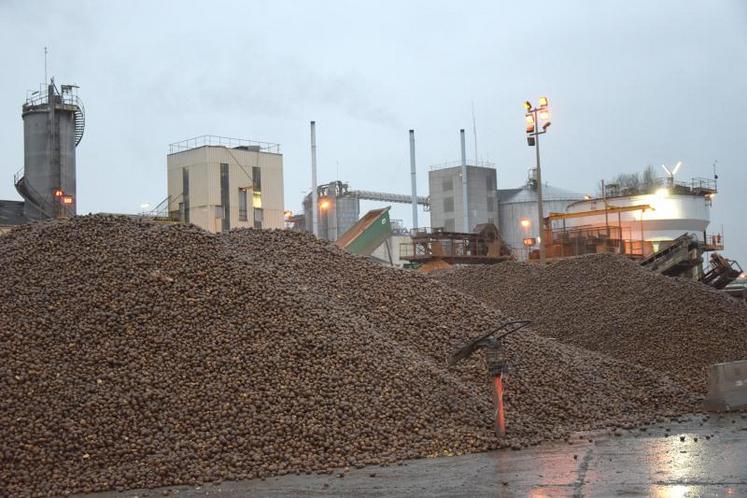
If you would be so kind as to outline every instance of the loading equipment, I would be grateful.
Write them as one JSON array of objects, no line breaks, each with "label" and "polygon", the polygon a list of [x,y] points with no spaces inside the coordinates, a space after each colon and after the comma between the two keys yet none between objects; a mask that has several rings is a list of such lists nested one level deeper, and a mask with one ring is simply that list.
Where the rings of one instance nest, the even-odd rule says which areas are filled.
[{"label": "loading equipment", "polygon": [[[505,416],[503,402],[503,380],[508,371],[503,346],[503,339],[509,335],[516,332],[530,324],[532,322],[525,320],[505,322],[495,329],[470,341],[461,347],[449,358],[448,366],[454,366],[459,362],[468,358],[479,349],[485,349],[485,360],[492,387],[494,389],[493,396],[495,411],[494,417],[496,434],[501,438],[505,436]],[[502,331],[504,332],[496,337],[495,334]]]},{"label": "loading equipment", "polygon": [[669,276],[683,276],[689,272],[692,276],[692,272],[702,264],[702,251],[699,243],[697,239],[693,234],[685,233],[675,239],[671,244],[647,257],[640,262],[641,266],[656,272]]},{"label": "loading equipment", "polygon": [[703,276],[701,281],[706,284],[717,289],[723,289],[729,284],[739,277],[742,273],[742,268],[736,261],[728,259],[714,252],[710,257],[710,268]]}]

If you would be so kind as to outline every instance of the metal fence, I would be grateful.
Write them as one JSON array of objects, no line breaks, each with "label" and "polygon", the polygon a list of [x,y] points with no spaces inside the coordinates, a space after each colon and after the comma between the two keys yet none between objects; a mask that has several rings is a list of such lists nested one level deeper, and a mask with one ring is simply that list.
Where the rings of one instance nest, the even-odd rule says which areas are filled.
[{"label": "metal fence", "polygon": [[280,144],[236,138],[211,135],[200,136],[173,143],[169,145],[169,153],[171,154],[185,151],[204,146],[221,146],[229,148],[238,148],[243,147],[250,148],[254,148],[258,151],[270,153],[280,153]]}]

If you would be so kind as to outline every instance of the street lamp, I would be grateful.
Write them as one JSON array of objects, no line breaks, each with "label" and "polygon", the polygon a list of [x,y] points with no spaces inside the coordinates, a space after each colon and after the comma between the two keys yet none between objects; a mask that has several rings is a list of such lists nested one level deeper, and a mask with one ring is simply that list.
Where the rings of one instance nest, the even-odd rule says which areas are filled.
[{"label": "street lamp", "polygon": [[536,185],[538,209],[538,238],[540,254],[540,262],[544,264],[545,258],[545,249],[542,239],[542,231],[544,224],[541,172],[539,143],[539,135],[546,133],[548,128],[551,124],[550,120],[549,103],[547,97],[539,97],[539,105],[535,106],[527,100],[524,104],[525,109],[527,142],[530,147],[535,147],[536,157],[536,173],[535,177]]}]

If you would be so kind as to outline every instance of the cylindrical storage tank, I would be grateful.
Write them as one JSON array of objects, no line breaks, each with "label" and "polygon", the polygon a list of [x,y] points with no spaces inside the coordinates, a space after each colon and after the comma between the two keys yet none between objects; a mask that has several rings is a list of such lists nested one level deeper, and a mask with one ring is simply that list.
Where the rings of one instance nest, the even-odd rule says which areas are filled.
[{"label": "cylindrical storage tank", "polygon": [[[53,192],[60,188],[65,195],[72,196],[72,204],[67,206],[67,211],[75,215],[76,195],[76,127],[75,114],[78,107],[62,100],[51,86],[47,99],[36,102],[30,102],[23,106],[24,136],[24,184],[27,192],[37,204],[41,204],[46,207],[56,206],[59,201],[53,198]],[[27,201],[24,212],[29,219],[43,218],[54,215],[54,213],[42,213]]]},{"label": "cylindrical storage tank", "polygon": [[[511,248],[515,256],[520,260],[528,259],[529,252],[539,246],[526,247],[523,242],[525,238],[539,238],[539,230],[537,226],[537,194],[534,182],[530,181],[523,188],[499,190],[499,230],[502,238]],[[583,195],[545,184],[542,189],[543,197],[543,212],[545,216],[553,212],[564,213],[568,205],[582,199]]]},{"label": "cylindrical storage tank", "polygon": [[[655,250],[659,250],[661,243],[671,241],[686,233],[694,234],[701,242],[710,221],[710,210],[709,199],[699,195],[674,194],[663,188],[652,194],[607,197],[607,207],[649,206],[653,209],[639,210],[609,214],[606,222],[603,214],[578,218],[570,218],[565,221],[568,228],[586,225],[603,226],[607,223],[612,227],[621,226],[624,239],[652,241]],[[568,206],[568,212],[575,212],[604,209],[605,205],[603,198],[578,201]]]},{"label": "cylindrical storage tank", "polygon": [[350,195],[345,195],[336,198],[335,202],[337,223],[336,238],[338,238],[354,225],[358,221],[360,214],[360,202],[358,198]]}]

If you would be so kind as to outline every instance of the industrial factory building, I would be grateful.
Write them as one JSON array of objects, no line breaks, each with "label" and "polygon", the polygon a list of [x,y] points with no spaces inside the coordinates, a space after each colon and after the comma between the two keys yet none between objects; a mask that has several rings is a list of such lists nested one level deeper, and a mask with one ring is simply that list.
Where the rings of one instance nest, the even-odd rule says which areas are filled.
[{"label": "industrial factory building", "polygon": [[[317,189],[318,201],[318,236],[324,240],[335,241],[358,221],[360,217],[360,201],[365,200],[386,203],[410,204],[413,198],[409,195],[351,189],[348,183],[340,181],[336,181],[325,184],[319,185]],[[304,214],[294,217],[294,229],[312,232],[312,196],[309,192],[305,197],[303,202]],[[428,207],[428,198],[424,196],[417,196],[417,204]]]},{"label": "industrial factory building", "polygon": [[167,158],[168,178],[168,210],[170,218],[187,223],[191,223],[211,232],[224,232],[234,228],[284,228],[283,157],[278,144],[207,135],[169,145],[170,152]]},{"label": "industrial factory building", "polygon": [[[431,227],[440,228],[448,232],[471,232],[477,224],[491,223],[497,225],[499,217],[496,190],[496,171],[493,164],[487,163],[466,166],[466,187],[463,183],[463,168],[460,163],[447,163],[442,165],[432,166],[428,176],[429,180],[430,211]],[[465,218],[465,186],[467,197],[467,215]]]},{"label": "industrial factory building", "polygon": [[38,220],[75,216],[77,201],[76,190],[76,148],[82,139],[85,126],[84,108],[76,93],[77,85],[62,85],[58,86],[52,78],[49,83],[38,91],[30,92],[21,110],[24,126],[24,166],[14,175],[13,182],[23,201],[0,200],[0,228]]}]

